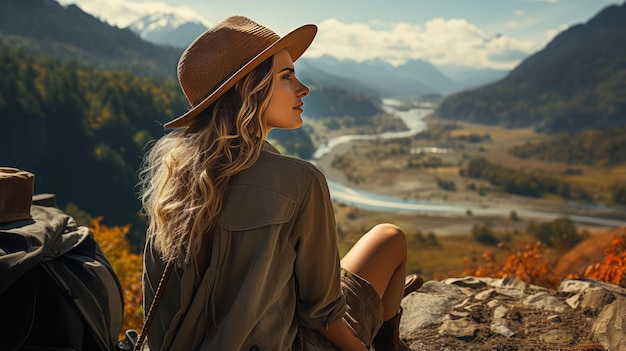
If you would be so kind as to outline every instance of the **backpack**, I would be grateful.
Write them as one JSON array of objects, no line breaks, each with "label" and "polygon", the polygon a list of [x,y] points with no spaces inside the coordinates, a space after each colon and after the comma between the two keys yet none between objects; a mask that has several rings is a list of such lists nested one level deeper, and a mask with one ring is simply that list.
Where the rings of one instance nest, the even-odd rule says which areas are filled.
[{"label": "backpack", "polygon": [[0,310],[3,316],[0,322],[0,350],[69,350],[110,351],[116,349],[123,320],[123,299],[122,290],[118,279],[102,250],[87,227],[77,225],[72,217],[55,208],[33,205],[31,209],[32,219],[23,220],[0,224]]}]

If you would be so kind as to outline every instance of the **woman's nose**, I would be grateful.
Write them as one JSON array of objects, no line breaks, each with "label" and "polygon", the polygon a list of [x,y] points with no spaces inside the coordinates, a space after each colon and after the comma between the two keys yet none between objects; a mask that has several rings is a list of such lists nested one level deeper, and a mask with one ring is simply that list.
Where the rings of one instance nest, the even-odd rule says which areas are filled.
[{"label": "woman's nose", "polygon": [[310,91],[308,87],[298,80],[297,83],[298,81],[299,86],[297,90],[297,93],[299,97],[303,97],[309,94]]}]

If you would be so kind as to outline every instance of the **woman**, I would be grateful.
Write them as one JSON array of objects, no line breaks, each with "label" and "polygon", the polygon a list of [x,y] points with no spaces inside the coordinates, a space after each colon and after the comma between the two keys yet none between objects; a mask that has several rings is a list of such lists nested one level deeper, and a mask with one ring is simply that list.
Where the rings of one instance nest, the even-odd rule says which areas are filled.
[{"label": "woman", "polygon": [[146,158],[142,172],[142,200],[149,219],[144,278],[144,305],[150,305],[166,262],[175,261],[176,268],[169,281],[148,336],[148,344],[152,350],[287,350],[302,346],[306,349],[364,350],[373,342],[376,350],[409,350],[398,337],[399,311],[405,283],[406,242],[402,230],[390,224],[379,225],[366,234],[340,262],[338,251],[333,210],[325,178],[319,170],[306,161],[280,155],[265,139],[272,128],[298,128],[302,123],[303,99],[310,91],[296,78],[293,62],[302,55],[315,36],[316,26],[304,25],[281,38],[270,30],[244,17],[234,15],[197,37],[181,56],[178,71],[181,86],[192,107],[186,114],[166,124],[166,128],[177,128],[156,142]]}]

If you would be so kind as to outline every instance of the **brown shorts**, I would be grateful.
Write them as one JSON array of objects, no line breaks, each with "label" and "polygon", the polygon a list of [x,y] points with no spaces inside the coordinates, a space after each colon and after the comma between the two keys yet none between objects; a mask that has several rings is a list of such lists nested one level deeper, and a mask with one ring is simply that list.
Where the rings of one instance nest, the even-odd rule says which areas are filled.
[{"label": "brown shorts", "polygon": [[[364,344],[370,346],[373,338],[383,322],[383,311],[382,302],[376,291],[365,279],[342,268],[341,275],[341,284],[342,292],[346,299],[347,309],[344,318]],[[303,332],[304,342],[304,350],[339,350],[315,330],[307,330]]]}]

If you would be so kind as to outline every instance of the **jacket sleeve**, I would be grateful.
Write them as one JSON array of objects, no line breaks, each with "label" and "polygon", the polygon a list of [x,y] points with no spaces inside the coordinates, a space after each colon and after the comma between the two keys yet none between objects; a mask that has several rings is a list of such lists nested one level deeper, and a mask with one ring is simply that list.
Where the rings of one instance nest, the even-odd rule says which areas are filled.
[{"label": "jacket sleeve", "polygon": [[341,291],[340,277],[341,273],[334,214],[327,183],[320,171],[313,173],[308,191],[304,196],[295,223],[294,232],[296,239],[295,245],[296,249],[295,274],[299,289],[297,309],[298,316],[303,326],[313,329],[321,327],[325,328],[331,323],[342,318],[346,309],[345,299]]}]

